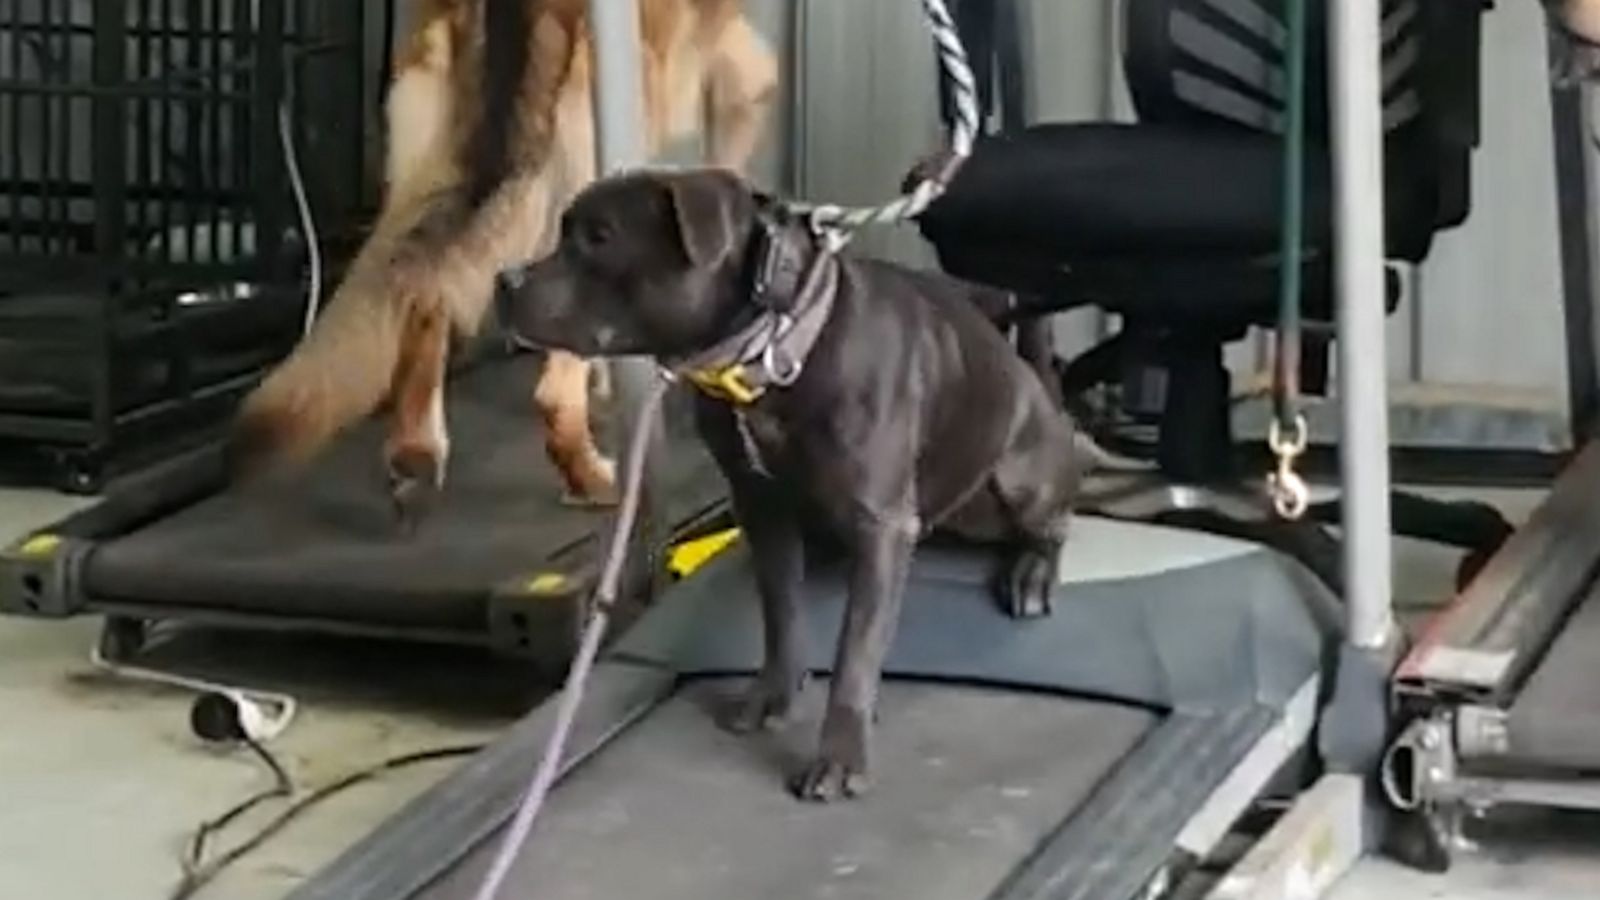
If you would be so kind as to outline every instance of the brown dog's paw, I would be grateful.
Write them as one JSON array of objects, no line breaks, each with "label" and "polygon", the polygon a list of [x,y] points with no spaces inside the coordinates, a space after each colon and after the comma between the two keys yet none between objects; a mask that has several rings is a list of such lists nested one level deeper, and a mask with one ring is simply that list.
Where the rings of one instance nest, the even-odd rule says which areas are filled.
[{"label": "brown dog's paw", "polygon": [[735,699],[720,720],[725,729],[736,734],[748,734],[760,731],[774,731],[782,729],[793,721],[796,703],[805,686],[805,678],[792,679],[781,675],[775,676],[760,675],[742,695]]},{"label": "brown dog's paw", "polygon": [[608,458],[597,456],[587,463],[579,466],[566,478],[567,486],[561,501],[566,505],[580,507],[612,507],[620,504],[620,494],[617,484],[615,463]]},{"label": "brown dog's paw", "polygon": [[1029,549],[1018,556],[1005,574],[1000,592],[1003,610],[1013,618],[1022,619],[1040,618],[1051,614],[1053,610],[1053,596],[1057,581],[1057,559],[1055,553]]},{"label": "brown dog's paw", "polygon": [[412,535],[432,510],[443,487],[443,463],[436,455],[420,448],[406,448],[390,454],[387,463],[390,496],[398,528],[403,534]]}]

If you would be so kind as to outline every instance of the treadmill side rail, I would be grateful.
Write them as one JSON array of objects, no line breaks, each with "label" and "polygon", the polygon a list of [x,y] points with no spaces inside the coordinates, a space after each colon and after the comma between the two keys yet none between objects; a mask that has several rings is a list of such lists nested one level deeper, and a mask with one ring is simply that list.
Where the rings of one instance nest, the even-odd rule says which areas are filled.
[{"label": "treadmill side rail", "polygon": [[1467,589],[1431,623],[1398,670],[1396,680],[1402,690],[1461,692],[1504,703],[1539,659],[1594,573],[1600,557],[1600,496],[1600,442],[1591,442],[1561,476],[1525,526],[1512,536]]},{"label": "treadmill side rail", "polygon": [[1212,714],[1174,713],[1147,737],[1066,823],[994,894],[994,900],[1096,900],[1137,897],[1165,875],[1163,870],[1192,812],[1228,777],[1233,768],[1274,725],[1278,714],[1269,707],[1255,705]]},{"label": "treadmill side rail", "polygon": [[[556,705],[545,703],[487,749],[468,760],[460,770],[421,795],[292,893],[286,900],[392,900],[414,896],[489,836],[513,814],[556,721]],[[587,699],[576,719],[561,774],[565,775],[669,696],[677,680],[672,672],[654,666],[605,661],[593,671]]]}]

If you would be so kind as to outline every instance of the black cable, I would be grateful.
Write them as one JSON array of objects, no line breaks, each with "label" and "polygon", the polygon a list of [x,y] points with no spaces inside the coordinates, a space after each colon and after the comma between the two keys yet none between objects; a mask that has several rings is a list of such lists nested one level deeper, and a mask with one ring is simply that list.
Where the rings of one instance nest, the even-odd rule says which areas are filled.
[{"label": "black cable", "polygon": [[[246,840],[212,860],[202,863],[197,851],[203,851],[206,839],[250,809],[272,797],[293,795],[293,787],[286,772],[271,754],[254,742],[247,742],[273,771],[279,783],[271,790],[265,791],[239,804],[222,815],[201,825],[190,843],[191,853],[184,858],[184,878],[170,895],[170,900],[188,900],[235,862],[257,849],[314,806],[343,791],[387,773],[419,764],[473,755],[486,748],[483,744],[437,748],[396,756],[356,771],[314,790],[293,802]],[[279,790],[286,786],[290,789],[285,792]]]}]

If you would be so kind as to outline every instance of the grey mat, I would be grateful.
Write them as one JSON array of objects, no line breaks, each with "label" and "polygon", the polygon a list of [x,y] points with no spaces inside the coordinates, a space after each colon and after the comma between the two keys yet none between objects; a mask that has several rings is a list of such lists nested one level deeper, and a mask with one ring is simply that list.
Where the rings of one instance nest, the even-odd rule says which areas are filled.
[{"label": "grey mat", "polygon": [[[799,804],[784,791],[781,778],[813,747],[825,684],[811,689],[806,719],[779,735],[744,737],[725,734],[712,721],[716,708],[736,682],[695,682],[564,781],[510,880],[541,900],[598,900],[645,896],[655,900],[779,900],[895,898],[971,900],[991,893],[1134,747],[1158,717],[1135,709],[1036,695],[903,683],[886,684],[876,751],[881,764],[874,792],[855,802],[826,807]],[[439,900],[469,896],[494,846],[491,841],[420,896]]]},{"label": "grey mat", "polygon": [[[101,599],[452,630],[482,629],[488,593],[510,580],[597,550],[596,532],[612,521],[611,513],[561,505],[559,485],[545,456],[531,398],[538,362],[527,356],[487,361],[451,380],[448,408],[453,445],[448,484],[436,508],[414,535],[405,538],[395,529],[380,459],[384,423],[371,421],[339,441],[307,470],[220,493],[95,549],[86,566],[84,588]],[[707,455],[685,427],[674,427],[667,450],[668,516],[675,521],[714,504],[722,489]],[[687,416],[668,417],[681,425]]]},{"label": "grey mat", "polygon": [[1530,765],[1600,772],[1600,583],[1593,583],[1580,607],[1575,611],[1511,707],[1509,723],[1511,760]]}]

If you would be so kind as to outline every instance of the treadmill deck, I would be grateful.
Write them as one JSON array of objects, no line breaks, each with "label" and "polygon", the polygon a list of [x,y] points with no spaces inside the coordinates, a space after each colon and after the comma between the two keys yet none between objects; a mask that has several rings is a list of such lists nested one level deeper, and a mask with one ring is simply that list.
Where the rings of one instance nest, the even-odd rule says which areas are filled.
[{"label": "treadmill deck", "polygon": [[[544,574],[560,575],[575,592],[593,570],[603,542],[597,538],[614,520],[614,509],[582,508],[562,502],[562,485],[546,457],[532,394],[540,363],[536,357],[498,355],[451,376],[447,406],[453,444],[445,488],[412,534],[398,529],[380,459],[387,423],[381,415],[353,429],[304,467],[229,486],[219,482],[210,492],[81,542],[66,605],[158,618],[168,615],[233,617],[388,629],[466,638],[483,634],[500,608],[493,601],[508,594],[522,604],[523,587]],[[721,478],[683,415],[669,415],[668,446],[658,448],[665,485],[662,522],[674,527],[714,509],[723,494]]]},{"label": "treadmill deck", "polygon": [[[780,734],[735,736],[716,727],[714,716],[742,682],[722,679],[694,681],[573,773],[556,793],[511,877],[513,884],[536,885],[539,900],[598,900],[634,896],[647,884],[651,899],[842,900],[901,897],[922,900],[964,900],[989,895],[1135,745],[1159,717],[1137,708],[1034,694],[902,682],[885,684],[874,753],[881,761],[872,792],[855,800],[826,806],[799,803],[783,783],[814,747],[827,684],[813,684],[806,694],[805,714]],[[470,896],[497,847],[499,833],[419,897],[440,899]]]}]

